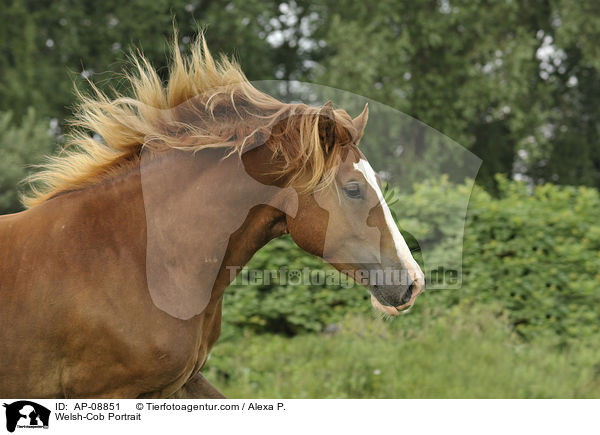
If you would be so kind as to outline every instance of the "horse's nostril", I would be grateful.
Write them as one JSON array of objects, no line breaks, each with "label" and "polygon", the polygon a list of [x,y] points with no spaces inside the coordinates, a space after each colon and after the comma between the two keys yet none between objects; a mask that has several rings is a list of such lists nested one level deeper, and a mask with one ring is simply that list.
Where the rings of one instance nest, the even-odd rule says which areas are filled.
[{"label": "horse's nostril", "polygon": [[390,286],[374,285],[372,293],[374,297],[384,306],[400,307],[410,302],[417,288],[417,284],[412,280],[408,287]]},{"label": "horse's nostril", "polygon": [[414,281],[409,287],[402,297],[401,300],[401,305],[403,305],[409,302],[410,302],[411,298],[412,298],[413,292],[415,285]]}]

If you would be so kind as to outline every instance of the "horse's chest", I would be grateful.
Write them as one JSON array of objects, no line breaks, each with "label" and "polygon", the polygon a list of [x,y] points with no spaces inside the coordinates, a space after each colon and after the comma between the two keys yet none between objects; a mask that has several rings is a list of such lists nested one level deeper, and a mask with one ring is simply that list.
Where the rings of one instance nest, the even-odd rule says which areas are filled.
[{"label": "horse's chest", "polygon": [[169,396],[180,388],[191,378],[202,369],[208,358],[209,353],[219,337],[221,329],[221,302],[211,304],[206,311],[196,319],[197,324],[193,328],[195,332],[193,340],[179,343],[174,346],[172,341],[168,349],[165,350],[163,359],[167,360],[162,368],[162,372],[171,376],[177,375],[163,390],[163,396]]}]

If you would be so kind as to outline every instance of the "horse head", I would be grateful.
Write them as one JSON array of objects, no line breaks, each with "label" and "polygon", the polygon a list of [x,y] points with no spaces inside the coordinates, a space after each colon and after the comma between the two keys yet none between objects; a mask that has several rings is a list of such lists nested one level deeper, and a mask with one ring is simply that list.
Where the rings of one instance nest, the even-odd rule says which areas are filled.
[{"label": "horse head", "polygon": [[[295,216],[288,215],[286,221],[288,230],[296,244],[306,251],[322,258],[340,271],[364,285],[369,289],[373,306],[386,314],[395,315],[411,307],[417,297],[424,289],[424,276],[400,232],[383,195],[381,181],[358,146],[364,132],[368,117],[368,106],[354,120],[342,109],[333,110],[331,103],[326,103],[319,111],[314,134],[322,155],[322,159],[307,159],[303,164],[313,170],[300,169],[301,174],[294,173],[289,184],[297,191],[297,210]],[[318,183],[307,188],[319,162],[323,162],[322,175]],[[299,121],[298,128],[302,128],[307,124]]]}]

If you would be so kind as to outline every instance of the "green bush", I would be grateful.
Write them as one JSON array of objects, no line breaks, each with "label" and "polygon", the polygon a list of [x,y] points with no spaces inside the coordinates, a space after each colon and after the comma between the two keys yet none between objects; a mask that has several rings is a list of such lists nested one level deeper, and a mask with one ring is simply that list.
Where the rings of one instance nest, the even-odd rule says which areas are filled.
[{"label": "green bush", "polygon": [[29,165],[40,163],[45,155],[50,154],[53,148],[54,139],[50,132],[48,123],[37,118],[34,110],[30,108],[17,126],[11,112],[0,113],[0,214],[16,212],[22,209],[18,196],[17,185],[22,180],[31,172]]},{"label": "green bush", "polygon": [[[325,325],[339,320],[348,312],[364,311],[370,307],[370,297],[365,289],[356,287],[348,278],[343,277],[337,285],[310,285],[298,283],[295,272],[311,271],[314,280],[317,273],[325,284],[329,275],[339,279],[340,274],[317,258],[307,254],[295,245],[289,235],[272,241],[264,248],[257,252],[247,267],[226,291],[224,307],[224,336],[230,333],[235,334],[238,327],[261,333],[267,332],[291,335],[303,332],[321,331]],[[268,284],[262,279],[254,279],[252,275],[245,275],[248,270],[267,270],[276,273]],[[284,280],[280,279],[280,270],[284,275]]]},{"label": "green bush", "polygon": [[498,301],[503,305],[517,331],[526,337],[535,334],[556,333],[565,337],[588,335],[599,331],[600,321],[598,307],[600,299],[600,197],[596,189],[582,187],[543,185],[530,189],[525,184],[508,181],[505,177],[498,176],[500,195],[496,200],[478,188],[473,194],[466,232],[464,262],[465,270],[463,294],[467,297],[483,302]]},{"label": "green bush", "polygon": [[[597,308],[600,300],[600,196],[594,188],[547,185],[532,187],[498,176],[499,196],[494,198],[477,186],[473,189],[465,228],[462,289],[424,292],[410,313],[398,321],[410,325],[422,324],[423,311],[434,307],[445,309],[464,301],[499,304],[506,313],[510,324],[525,338],[541,334],[557,334],[564,338],[592,335],[600,330],[600,321]],[[335,286],[300,286],[260,283],[234,286],[226,291],[224,307],[225,331],[234,334],[240,328],[260,332],[284,332],[289,335],[321,330],[328,324],[337,322],[347,313],[370,311],[367,292],[361,287]],[[470,192],[469,184],[453,185],[444,178],[435,182],[429,181],[416,186],[412,194],[395,193],[400,198],[395,209],[404,221],[417,220],[419,232],[412,235],[421,242],[433,240],[449,228],[456,228],[456,212],[447,204],[456,204]],[[273,241],[255,255],[247,268],[277,270],[283,266],[293,269],[309,268],[324,271],[330,270],[329,266],[299,250],[288,237]],[[428,254],[432,256],[447,254],[447,245],[441,244]]]}]

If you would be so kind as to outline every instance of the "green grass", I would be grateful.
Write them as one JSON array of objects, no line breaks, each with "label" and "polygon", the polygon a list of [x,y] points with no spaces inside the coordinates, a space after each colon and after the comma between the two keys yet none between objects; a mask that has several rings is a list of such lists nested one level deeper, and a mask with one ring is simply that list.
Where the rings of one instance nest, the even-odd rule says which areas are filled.
[{"label": "green grass", "polygon": [[553,398],[600,397],[600,354],[595,341],[560,347],[550,338],[526,343],[519,340],[508,327],[508,322],[491,309],[457,307],[449,312],[426,317],[422,327],[410,326],[400,318],[391,321],[374,316],[350,317],[340,324],[341,330],[335,334],[307,334],[289,338],[273,335],[251,335],[217,344],[204,370],[206,376],[229,398]]}]

